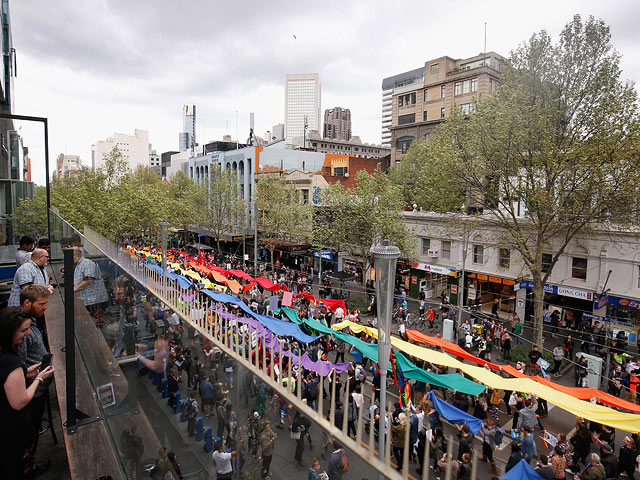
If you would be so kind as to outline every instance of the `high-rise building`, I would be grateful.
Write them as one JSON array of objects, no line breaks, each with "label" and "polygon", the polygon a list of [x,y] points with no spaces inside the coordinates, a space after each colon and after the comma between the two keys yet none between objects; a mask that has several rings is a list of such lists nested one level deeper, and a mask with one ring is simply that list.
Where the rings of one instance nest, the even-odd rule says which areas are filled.
[{"label": "high-rise building", "polygon": [[192,103],[188,103],[183,105],[183,130],[179,135],[179,151],[181,152],[195,148],[196,144],[196,106]]},{"label": "high-rise building", "polygon": [[96,170],[104,165],[105,157],[109,155],[115,146],[117,146],[123,157],[128,164],[130,169],[134,170],[138,165],[149,166],[151,157],[154,152],[148,139],[149,137],[148,131],[144,130],[135,129],[134,135],[130,135],[119,133],[115,133],[104,141],[97,141],[92,147],[92,169]]},{"label": "high-rise building", "polygon": [[336,107],[331,109],[326,109],[324,115],[323,138],[330,139],[335,139],[347,141],[351,140],[351,117],[350,110],[347,108]]},{"label": "high-rise building", "polygon": [[321,119],[320,115],[321,107],[321,84],[318,73],[307,73],[305,74],[287,74],[285,88],[285,138],[288,140],[294,137],[303,136],[306,120],[307,131],[312,130],[321,131],[320,125]]},{"label": "high-rise building", "polygon": [[58,155],[56,165],[56,169],[53,175],[58,179],[60,179],[72,176],[77,175],[82,171],[82,164],[80,156],[76,155],[61,154]]},{"label": "high-rise building", "polygon": [[391,132],[390,128],[392,124],[392,115],[393,95],[396,88],[406,87],[411,85],[424,83],[424,68],[423,67],[409,71],[383,79],[382,86],[382,123],[381,142],[383,146],[391,146]]},{"label": "high-rise building", "polygon": [[278,124],[273,126],[272,129],[272,135],[270,139],[270,141],[275,141],[284,140],[285,136],[284,134],[285,130],[284,124],[280,123]]},{"label": "high-rise building", "polygon": [[394,87],[392,97],[391,148],[391,166],[398,162],[408,150],[412,142],[417,139],[428,139],[437,126],[444,122],[453,107],[458,107],[467,115],[474,111],[474,101],[494,92],[499,84],[503,67],[503,57],[495,52],[487,52],[465,59],[455,59],[445,56],[431,60],[426,62],[423,71],[423,80],[398,87]]}]

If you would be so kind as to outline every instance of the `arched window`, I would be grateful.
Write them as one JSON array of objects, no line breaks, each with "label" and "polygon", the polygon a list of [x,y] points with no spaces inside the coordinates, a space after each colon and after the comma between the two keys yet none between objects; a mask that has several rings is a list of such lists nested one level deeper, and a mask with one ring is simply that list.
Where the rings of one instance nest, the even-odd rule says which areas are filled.
[{"label": "arched window", "polygon": [[587,276],[588,264],[588,250],[581,246],[576,246],[571,250],[572,262],[571,276],[574,278],[586,281]]}]

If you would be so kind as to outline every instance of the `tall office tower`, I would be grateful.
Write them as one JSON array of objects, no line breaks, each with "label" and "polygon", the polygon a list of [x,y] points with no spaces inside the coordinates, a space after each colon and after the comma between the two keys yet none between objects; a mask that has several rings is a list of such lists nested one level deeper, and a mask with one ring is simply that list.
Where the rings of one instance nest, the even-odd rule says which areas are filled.
[{"label": "tall office tower", "polygon": [[307,122],[307,133],[311,130],[320,131],[321,123],[320,111],[321,109],[321,84],[318,73],[308,73],[306,74],[286,74],[285,97],[285,136],[288,141],[295,137],[303,136],[304,132],[305,118]]},{"label": "tall office tower", "polygon": [[196,106],[192,103],[188,103],[183,105],[183,130],[179,135],[179,151],[182,152],[190,149],[196,145],[196,137],[195,133],[196,125]]},{"label": "tall office tower", "polygon": [[275,141],[283,140],[285,138],[284,133],[284,124],[280,123],[278,124],[273,126],[272,129],[272,136],[270,140]]},{"label": "tall office tower", "polygon": [[382,86],[382,119],[381,142],[383,146],[388,147],[391,145],[391,134],[393,102],[393,97],[395,89],[416,84],[422,84],[424,80],[424,67],[416,69],[399,74],[383,79]]},{"label": "tall office tower", "polygon": [[351,140],[351,117],[350,110],[347,108],[336,107],[331,109],[326,109],[324,115],[323,138],[332,139],[337,139],[347,141]]}]

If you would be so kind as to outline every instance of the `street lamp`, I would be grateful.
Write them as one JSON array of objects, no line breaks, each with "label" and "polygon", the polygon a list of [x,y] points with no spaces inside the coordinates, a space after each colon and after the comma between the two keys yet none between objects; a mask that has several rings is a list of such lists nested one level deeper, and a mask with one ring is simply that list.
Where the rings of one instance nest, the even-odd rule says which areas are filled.
[{"label": "street lamp", "polygon": [[387,372],[389,364],[391,343],[390,330],[396,267],[397,258],[401,255],[398,247],[390,245],[389,240],[383,240],[382,245],[372,247],[371,252],[375,261],[376,283],[376,292],[378,336],[378,363],[380,370],[380,402],[379,435],[379,458],[384,463],[385,441],[386,397]]}]

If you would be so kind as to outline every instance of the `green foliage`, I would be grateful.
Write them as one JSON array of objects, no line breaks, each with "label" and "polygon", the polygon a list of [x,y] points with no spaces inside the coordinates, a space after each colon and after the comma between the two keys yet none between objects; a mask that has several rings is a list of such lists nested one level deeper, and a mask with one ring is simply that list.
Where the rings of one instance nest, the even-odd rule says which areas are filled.
[{"label": "green foliage", "polygon": [[275,247],[283,241],[295,243],[304,243],[310,241],[311,233],[312,205],[301,203],[299,193],[293,184],[287,183],[283,176],[270,176],[257,181],[256,194],[258,213],[259,240],[270,250],[272,268]]},{"label": "green foliage", "polygon": [[356,309],[363,315],[365,315],[368,313],[368,309],[370,305],[366,299],[355,298],[351,299],[346,300],[346,306],[349,310]]},{"label": "green foliage", "polygon": [[14,233],[16,237],[27,235],[37,238],[41,236],[47,236],[46,188],[43,185],[35,189],[33,198],[20,201],[11,217],[15,229]]},{"label": "green foliage", "polygon": [[169,179],[167,186],[167,198],[168,220],[170,223],[181,228],[186,233],[190,225],[195,225],[203,222],[203,211],[206,204],[207,189],[205,185],[198,185],[194,182],[186,175],[181,171],[179,171]]},{"label": "green foliage", "polygon": [[[509,360],[514,363],[521,362],[528,366],[529,362],[529,353],[532,349],[530,345],[522,344],[513,346],[510,352],[510,356]],[[553,354],[550,352],[541,350],[542,356],[551,366],[548,371],[549,373],[554,364]],[[568,363],[566,360],[563,360],[560,369],[563,369]]]},{"label": "green foliage", "polygon": [[[591,16],[584,24],[578,15],[561,31],[559,44],[554,44],[545,30],[534,35],[510,55],[498,91],[477,101],[475,114],[465,115],[459,108],[436,130],[429,143],[417,142],[411,147],[406,163],[396,175],[419,206],[435,211],[452,211],[462,204],[485,207],[482,221],[502,234],[495,242],[517,252],[534,279],[536,299],[543,295],[542,287],[552,269],[542,270],[542,249],[553,247],[552,266],[564,252],[570,241],[580,233],[604,227],[612,220],[623,221],[630,218],[629,209],[638,205],[637,187],[640,176],[637,160],[640,143],[640,121],[636,91],[633,86],[621,80],[618,54],[612,47],[609,27]],[[537,301],[534,321],[535,341],[541,344],[542,328],[542,302]]]},{"label": "green foliage", "polygon": [[[405,258],[412,258],[412,236],[402,220],[401,215],[404,205],[401,186],[391,181],[382,171],[376,170],[372,175],[362,169],[356,176],[357,186],[353,189],[346,189],[339,182],[322,191],[320,206],[314,220],[314,244],[320,247],[328,247],[345,252],[362,262],[365,273],[372,264],[373,259],[370,253],[371,247],[386,238],[394,245],[399,247]],[[361,280],[365,282],[365,274]]]},{"label": "green foliage", "polygon": [[213,236],[217,240],[218,252],[221,254],[220,239],[224,233],[245,233],[248,228],[248,209],[247,202],[241,198],[241,192],[238,184],[236,172],[229,169],[223,170],[217,165],[212,164],[209,179],[208,192],[205,191],[205,204],[201,210],[205,215],[196,223],[210,230]]}]

